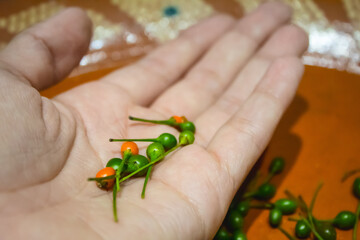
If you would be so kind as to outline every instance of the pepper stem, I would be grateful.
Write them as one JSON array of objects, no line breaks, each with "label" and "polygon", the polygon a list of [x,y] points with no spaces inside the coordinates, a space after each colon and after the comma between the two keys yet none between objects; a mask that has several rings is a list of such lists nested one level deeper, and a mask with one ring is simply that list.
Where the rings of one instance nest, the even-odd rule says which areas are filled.
[{"label": "pepper stem", "polygon": [[129,116],[129,119],[134,121],[149,122],[147,123],[161,124],[166,125],[175,126],[174,122],[169,120],[152,120],[139,118],[131,116]]},{"label": "pepper stem", "polygon": [[360,201],[359,201],[356,212],[356,218],[354,227],[353,232],[353,240],[356,240],[357,238],[357,231],[359,219],[360,213]]},{"label": "pepper stem", "polygon": [[250,208],[263,209],[270,209],[274,208],[274,204],[270,203],[265,203],[263,204],[252,204],[251,203]]},{"label": "pepper stem", "polygon": [[256,193],[256,191],[252,191],[250,192],[243,193],[245,194],[241,197],[244,199],[250,198],[254,196]]},{"label": "pepper stem", "polygon": [[117,176],[114,175],[110,175],[110,176],[94,178],[88,178],[88,181],[99,181],[97,182],[105,180],[113,179]]},{"label": "pepper stem", "polygon": [[270,172],[266,178],[264,182],[265,183],[269,183],[274,176],[275,174],[272,172]]},{"label": "pepper stem", "polygon": [[314,194],[309,207],[309,211],[312,215],[312,211],[314,207],[315,201],[319,192],[323,185],[322,181],[317,187]]},{"label": "pepper stem", "polygon": [[113,209],[114,221],[117,222],[118,222],[117,210],[116,199],[116,195],[118,191],[117,186],[116,184],[113,188]]},{"label": "pepper stem", "polygon": [[110,138],[109,141],[110,142],[123,142],[127,141],[138,142],[155,142],[158,140],[156,139],[114,139]]},{"label": "pepper stem", "polygon": [[280,226],[278,228],[288,239],[292,240],[296,240],[296,238],[290,235],[289,232],[288,232]]},{"label": "pepper stem", "polygon": [[[311,227],[312,227],[314,235],[320,240],[323,240],[320,235],[317,232],[315,228],[313,216],[312,214],[315,202],[319,192],[323,185],[323,184],[324,183],[320,182],[315,191],[309,207],[307,210],[307,212]],[[319,236],[317,236],[318,234]],[[318,237],[320,236],[320,238]]]},{"label": "pepper stem", "polygon": [[116,183],[116,187],[118,193],[120,190],[120,186],[119,182],[121,174],[122,173],[118,170],[117,172],[116,170],[116,177],[115,179]]},{"label": "pepper stem", "polygon": [[297,222],[298,221],[303,219],[301,219],[291,217],[289,217],[288,220],[291,221]]},{"label": "pepper stem", "polygon": [[148,181],[148,180],[150,177],[150,176],[152,169],[153,166],[150,166],[147,171],[147,173],[145,178],[143,187],[141,195],[141,198],[144,199],[145,197],[145,193]]},{"label": "pepper stem", "polygon": [[360,168],[358,169],[354,169],[349,171],[344,174],[341,180],[341,182],[343,182],[347,180],[348,178],[357,173],[360,172]]},{"label": "pepper stem", "polygon": [[125,164],[125,160],[126,162],[132,155],[132,153],[130,149],[128,149],[124,151],[123,156],[123,161]]},{"label": "pepper stem", "polygon": [[336,219],[326,219],[328,220],[324,219],[326,220],[316,220],[319,222],[328,223],[333,224],[335,220]]}]

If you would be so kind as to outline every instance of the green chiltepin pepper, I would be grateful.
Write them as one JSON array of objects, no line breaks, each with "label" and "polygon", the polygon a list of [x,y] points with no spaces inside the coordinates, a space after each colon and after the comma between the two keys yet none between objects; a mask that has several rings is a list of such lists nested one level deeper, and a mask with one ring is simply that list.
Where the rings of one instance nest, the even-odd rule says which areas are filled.
[{"label": "green chiltepin pepper", "polygon": [[[119,158],[113,158],[111,159],[110,159],[106,165],[106,167],[111,167],[115,170],[118,170],[121,165],[121,164],[123,160]],[[123,166],[123,171],[125,171],[126,167],[126,165]]]},{"label": "green chiltepin pepper", "polygon": [[165,150],[162,144],[157,142],[155,142],[151,144],[147,147],[146,153],[148,157],[150,160],[151,161],[155,160],[160,157],[165,153]]},{"label": "green chiltepin pepper", "polygon": [[269,167],[269,172],[273,174],[278,174],[282,172],[285,166],[285,162],[283,158],[281,157],[277,157],[273,159]]},{"label": "green chiltepin pepper", "polygon": [[274,197],[276,192],[276,188],[273,184],[267,183],[263,183],[265,184],[260,185],[256,192],[254,193],[254,197],[259,200],[269,200],[273,197]]},{"label": "green chiltepin pepper", "polygon": [[187,121],[189,122],[186,122],[179,124],[179,127],[181,131],[190,131],[194,133],[195,133],[196,129],[194,123]]},{"label": "green chiltepin pepper", "polygon": [[[165,150],[163,146],[164,145],[159,142],[155,142],[151,144],[150,144],[147,149],[146,152],[147,155],[150,160],[150,162],[157,160],[164,156]],[[153,166],[149,166],[149,167],[147,170],[146,176],[144,181],[143,188],[141,195],[142,198],[145,198],[145,193],[147,185]],[[175,140],[176,142],[176,139]]]},{"label": "green chiltepin pepper", "polygon": [[193,132],[189,131],[186,130],[186,131],[181,132],[179,136],[179,144],[183,146],[186,145],[188,145],[193,143],[195,139],[194,134]]},{"label": "green chiltepin pepper", "polygon": [[287,215],[292,214],[296,211],[297,207],[297,203],[295,201],[287,199],[278,199],[274,204],[277,209],[281,210],[282,214]]},{"label": "green chiltepin pepper", "polygon": [[280,209],[274,208],[275,209],[271,209],[269,213],[269,222],[271,226],[271,227],[276,228],[280,226],[282,219],[282,213]]},{"label": "green chiltepin pepper", "polygon": [[310,236],[311,232],[311,228],[306,224],[304,220],[298,220],[295,227],[295,233],[296,237],[300,238],[301,239],[308,238]]},{"label": "green chiltepin pepper", "polygon": [[230,236],[229,232],[224,228],[223,227],[219,229],[214,238],[214,240],[229,240],[231,239]]},{"label": "green chiltepin pepper", "polygon": [[[149,163],[149,161],[145,156],[139,155],[133,155],[129,158],[128,163],[128,165],[126,171],[126,173],[131,173],[136,171]],[[144,169],[143,170],[139,172],[135,175],[136,177],[140,177],[145,175],[147,171],[148,170]]]},{"label": "green chiltepin pepper", "polygon": [[236,208],[243,217],[245,217],[247,215],[250,208],[250,202],[248,201],[243,201],[239,202],[236,206]]},{"label": "green chiltepin pepper", "polygon": [[247,240],[246,234],[244,233],[240,230],[236,230],[233,234],[232,240]]},{"label": "green chiltepin pepper", "polygon": [[236,230],[242,230],[244,221],[243,217],[240,212],[235,209],[233,210],[231,210],[228,214],[225,221],[229,229]]},{"label": "green chiltepin pepper", "polygon": [[341,212],[337,214],[333,221],[333,225],[338,228],[342,230],[348,230],[353,228],[355,224],[356,220],[356,216],[353,212],[347,211],[341,211]]},{"label": "green chiltepin pepper", "polygon": [[324,222],[316,220],[314,222],[315,228],[319,235],[325,240],[336,240],[337,236],[337,235],[336,231],[334,227],[331,223],[327,222]]}]

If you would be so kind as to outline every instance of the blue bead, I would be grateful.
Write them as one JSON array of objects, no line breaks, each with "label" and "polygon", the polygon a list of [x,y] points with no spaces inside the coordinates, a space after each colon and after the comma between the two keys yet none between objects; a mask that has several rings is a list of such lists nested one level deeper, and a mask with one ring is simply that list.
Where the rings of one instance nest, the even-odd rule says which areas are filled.
[{"label": "blue bead", "polygon": [[165,8],[164,9],[163,11],[165,16],[168,17],[172,17],[179,14],[179,11],[177,7],[173,6],[169,6]]}]

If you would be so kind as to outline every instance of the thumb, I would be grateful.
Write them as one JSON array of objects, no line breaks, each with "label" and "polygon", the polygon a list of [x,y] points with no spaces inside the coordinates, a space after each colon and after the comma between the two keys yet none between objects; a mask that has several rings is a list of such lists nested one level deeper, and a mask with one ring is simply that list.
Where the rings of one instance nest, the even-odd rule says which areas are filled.
[{"label": "thumb", "polygon": [[59,110],[60,106],[41,96],[38,91],[54,84],[66,76],[79,62],[83,54],[87,51],[91,33],[91,23],[82,10],[75,8],[69,8],[56,16],[25,31],[15,38],[0,55],[0,143],[0,166],[0,180],[1,184],[0,190],[12,190],[32,185],[50,180],[59,173],[63,166],[71,149],[75,136],[75,122],[71,115]]},{"label": "thumb", "polygon": [[26,30],[13,39],[13,40],[0,54],[0,67],[4,68],[17,76],[21,80],[29,83],[38,90],[42,90],[51,86],[66,77],[79,62],[82,57],[87,51],[91,36],[91,22],[82,9],[74,8],[68,8],[46,21]]}]

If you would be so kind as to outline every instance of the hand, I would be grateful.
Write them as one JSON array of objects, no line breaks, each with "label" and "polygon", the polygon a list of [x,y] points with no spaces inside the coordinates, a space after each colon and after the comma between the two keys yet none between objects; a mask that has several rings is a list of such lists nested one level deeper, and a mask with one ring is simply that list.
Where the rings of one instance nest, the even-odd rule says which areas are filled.
[{"label": "hand", "polygon": [[[91,34],[89,21],[83,12],[77,9],[68,9],[53,18],[26,31],[14,39],[0,55],[0,128],[1,136],[0,157],[0,231],[4,239],[211,239],[217,230],[237,189],[266,146],[281,116],[293,97],[303,72],[303,66],[299,58],[307,46],[307,38],[303,31],[289,24],[291,12],[288,8],[277,3],[269,3],[262,6],[254,12],[237,21],[228,16],[218,15],[202,22],[181,34],[179,38],[160,47],[133,65],[116,71],[102,79],[85,84],[51,99],[41,97],[38,91],[47,88],[67,76],[87,50]],[[184,115],[197,126],[195,144],[183,148],[168,157],[154,168],[145,199],[140,198],[143,178],[130,180],[123,184],[117,200],[118,205],[119,223],[114,223],[112,213],[112,193],[99,190],[94,183],[86,180],[103,167],[110,158],[119,156],[120,143],[109,143],[108,138],[130,138],[155,137],[164,132],[177,133],[167,126],[155,126],[128,121],[128,115],[154,119],[166,119],[173,115]]]}]

